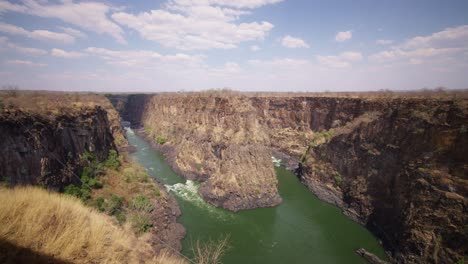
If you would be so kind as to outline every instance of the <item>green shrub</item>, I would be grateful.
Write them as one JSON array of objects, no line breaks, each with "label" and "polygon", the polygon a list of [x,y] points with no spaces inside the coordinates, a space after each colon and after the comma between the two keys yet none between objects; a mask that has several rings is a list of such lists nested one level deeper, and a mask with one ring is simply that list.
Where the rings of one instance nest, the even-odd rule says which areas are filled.
[{"label": "green shrub", "polygon": [[105,203],[105,199],[103,197],[99,197],[95,199],[91,204],[94,208],[95,207],[98,211],[103,212],[105,211],[106,204]]},{"label": "green shrub", "polygon": [[337,186],[341,186],[343,178],[342,180],[342,178],[341,174],[337,172],[336,171],[333,175],[335,182],[335,183]]},{"label": "green shrub", "polygon": [[72,184],[65,187],[64,192],[65,194],[73,196],[78,198],[84,201],[88,200],[91,196],[90,191],[87,187],[83,186],[81,188],[75,185]]},{"label": "green shrub", "polygon": [[81,196],[81,189],[78,187],[72,184],[69,185],[64,188],[64,193],[68,195],[74,196],[78,198],[82,197]]},{"label": "green shrub", "polygon": [[108,206],[107,211],[109,215],[116,215],[119,213],[120,213],[123,203],[123,198],[113,194],[110,199],[108,203]]},{"label": "green shrub", "polygon": [[158,186],[155,186],[154,193],[158,198],[161,194],[161,193]]},{"label": "green shrub", "polygon": [[156,141],[157,143],[162,145],[163,144],[167,142],[167,140],[165,138],[161,137],[158,136],[156,139]]},{"label": "green shrub", "polygon": [[104,162],[104,166],[108,168],[110,168],[116,170],[120,165],[120,163],[118,159],[118,154],[116,150],[110,150],[109,153],[107,160]]},{"label": "green shrub", "polygon": [[149,198],[143,195],[137,195],[137,196],[133,198],[130,202],[130,208],[134,209],[139,211],[150,212],[154,209],[154,205],[152,203]]},{"label": "green shrub", "polygon": [[139,213],[131,215],[131,220],[130,218],[132,229],[133,227],[134,232],[138,234],[142,234],[150,230],[151,227],[153,226],[151,221],[147,215],[143,213]]},{"label": "green shrub", "polygon": [[151,135],[153,131],[153,129],[151,128],[145,127],[145,132],[147,135]]},{"label": "green shrub", "polygon": [[96,162],[97,158],[96,154],[91,152],[86,151],[82,153],[81,158],[83,161],[87,161],[92,163],[95,162]]},{"label": "green shrub", "polygon": [[124,214],[122,211],[121,211],[119,211],[119,212],[115,214],[115,217],[119,224],[122,225],[124,222],[125,224],[126,218],[125,212]]}]

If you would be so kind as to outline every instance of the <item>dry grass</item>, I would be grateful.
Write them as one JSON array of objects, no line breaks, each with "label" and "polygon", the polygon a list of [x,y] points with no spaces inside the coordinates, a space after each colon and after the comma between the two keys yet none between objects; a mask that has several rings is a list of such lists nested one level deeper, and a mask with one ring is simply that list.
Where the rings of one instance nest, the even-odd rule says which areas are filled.
[{"label": "dry grass", "polygon": [[228,249],[228,244],[229,238],[230,237],[226,236],[217,240],[210,240],[206,242],[202,243],[199,240],[192,244],[191,250],[194,256],[194,261],[199,264],[221,264],[221,258]]},{"label": "dry grass", "polygon": [[433,89],[424,88],[415,90],[399,91],[387,90],[354,92],[352,91],[342,91],[332,92],[328,91],[320,92],[271,92],[267,91],[259,92],[245,92],[227,89],[215,89],[193,92],[167,92],[157,93],[161,96],[168,96],[173,97],[177,96],[182,97],[196,96],[205,97],[272,97],[328,97],[351,98],[380,99],[410,98],[417,99],[442,99],[447,100],[460,99],[464,99],[468,98],[468,89],[454,90],[449,90],[442,87],[440,87]]},{"label": "dry grass", "polygon": [[113,224],[108,217],[82,205],[77,199],[55,193],[51,193],[39,188],[27,187],[14,189],[0,189],[0,239],[21,247],[30,249],[63,261],[69,261],[75,263],[187,263],[165,252],[154,258],[154,253],[150,245],[142,239],[138,239],[131,232],[122,229]]}]

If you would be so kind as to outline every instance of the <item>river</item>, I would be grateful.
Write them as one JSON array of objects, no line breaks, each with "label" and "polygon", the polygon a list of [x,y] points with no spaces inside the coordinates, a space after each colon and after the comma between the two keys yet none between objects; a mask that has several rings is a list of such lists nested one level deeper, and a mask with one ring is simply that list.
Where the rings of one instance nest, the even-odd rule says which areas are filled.
[{"label": "river", "polygon": [[383,259],[387,259],[383,249],[376,238],[365,228],[349,219],[341,213],[339,209],[324,202],[315,197],[297,178],[294,174],[282,167],[276,167],[276,172],[279,182],[279,192],[284,201],[277,207],[247,210],[235,213],[209,205],[203,201],[197,192],[198,184],[192,181],[187,181],[175,173],[166,162],[162,154],[150,148],[149,144],[130,129],[126,129],[129,143],[136,147],[137,151],[131,155],[138,162],[147,169],[150,175],[166,186],[176,197],[183,215],[177,219],[187,229],[187,234],[183,241],[183,254],[191,256],[190,246],[196,240],[206,241],[210,239],[216,239],[224,235],[228,235],[230,248],[223,257],[222,261],[226,264],[251,263],[316,263],[320,264],[335,263],[368,263],[355,253],[356,249],[362,247]]}]

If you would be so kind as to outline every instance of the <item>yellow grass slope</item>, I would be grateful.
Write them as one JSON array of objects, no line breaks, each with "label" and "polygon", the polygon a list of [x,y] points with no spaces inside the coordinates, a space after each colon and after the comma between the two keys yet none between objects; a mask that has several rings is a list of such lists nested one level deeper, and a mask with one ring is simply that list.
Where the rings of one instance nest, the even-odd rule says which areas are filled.
[{"label": "yellow grass slope", "polygon": [[73,263],[187,263],[182,260],[166,253],[155,256],[151,246],[142,239],[137,239],[133,234],[114,225],[108,217],[82,205],[77,199],[59,194],[49,192],[39,188],[28,187],[12,189],[0,188],[0,241],[33,251],[53,258],[57,260]]}]

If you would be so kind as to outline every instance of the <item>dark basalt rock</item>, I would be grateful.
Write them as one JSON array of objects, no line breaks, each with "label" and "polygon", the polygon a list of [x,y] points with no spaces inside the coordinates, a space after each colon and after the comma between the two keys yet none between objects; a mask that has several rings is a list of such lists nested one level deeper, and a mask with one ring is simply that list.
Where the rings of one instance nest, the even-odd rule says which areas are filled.
[{"label": "dark basalt rock", "polygon": [[107,114],[102,108],[98,107],[83,113],[59,115],[52,119],[18,110],[0,112],[0,134],[3,138],[0,142],[0,176],[2,181],[7,181],[12,185],[22,185],[27,184],[42,185],[55,189],[60,189],[71,183],[77,183],[78,179],[73,176],[81,171],[80,156],[84,151],[91,151],[95,153],[99,161],[105,160],[110,149],[115,149],[114,140]]}]

